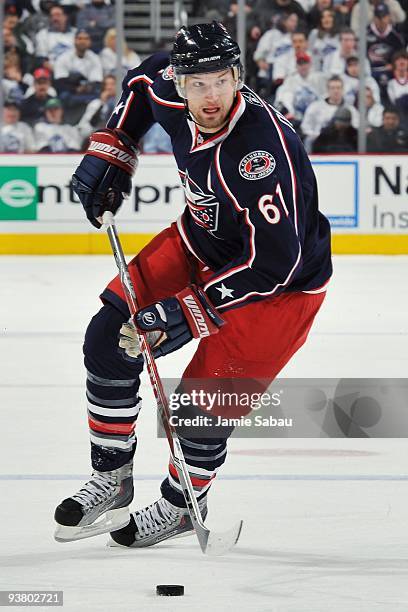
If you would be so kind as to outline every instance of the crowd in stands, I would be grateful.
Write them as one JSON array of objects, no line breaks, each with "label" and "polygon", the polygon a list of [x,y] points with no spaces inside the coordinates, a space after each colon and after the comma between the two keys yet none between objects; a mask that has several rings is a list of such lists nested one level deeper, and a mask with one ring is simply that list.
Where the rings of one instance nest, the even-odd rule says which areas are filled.
[{"label": "crowd in stands", "polygon": [[[358,101],[360,79],[364,77],[366,102],[367,152],[408,152],[408,0],[368,0],[367,57],[360,67],[358,44],[360,6],[358,0],[246,0],[246,83],[290,120],[302,139],[309,153],[356,152],[359,122]],[[116,32],[113,0],[83,0],[75,3],[68,0],[5,0],[3,32],[4,54],[4,73],[2,85],[4,104],[0,151],[6,152],[71,152],[84,150],[91,132],[105,125],[115,106],[116,75]],[[232,35],[237,36],[238,3],[228,0],[196,0],[193,9],[194,22],[221,20]],[[170,138],[155,124],[144,139],[144,152],[170,152]],[[122,65],[123,75],[142,60],[124,44]]]}]

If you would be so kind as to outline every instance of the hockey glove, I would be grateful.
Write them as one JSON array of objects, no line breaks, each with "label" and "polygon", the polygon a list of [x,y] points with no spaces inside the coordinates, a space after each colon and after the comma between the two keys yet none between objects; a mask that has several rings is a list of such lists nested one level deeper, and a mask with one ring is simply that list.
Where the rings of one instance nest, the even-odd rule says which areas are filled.
[{"label": "hockey glove", "polygon": [[131,192],[131,180],[137,166],[138,147],[134,141],[122,131],[117,129],[112,130],[107,128],[95,131],[90,138],[90,143],[85,155],[72,178],[72,188],[79,198],[85,210],[88,220],[97,228],[101,228],[101,217],[105,211],[110,211],[115,214],[125,197],[129,196]]},{"label": "hockey glove", "polygon": [[[220,316],[203,291],[197,286],[193,284],[183,290],[173,297],[166,298],[139,310],[136,314],[134,320],[137,328],[148,335],[148,342],[153,348],[153,354],[156,358],[172,352],[183,346],[193,338],[202,338],[217,333],[219,329],[225,322]],[[121,336],[119,345],[125,349],[126,354],[132,357],[137,357],[141,352],[136,332],[130,335],[128,331],[128,324],[124,324],[120,330]]]}]

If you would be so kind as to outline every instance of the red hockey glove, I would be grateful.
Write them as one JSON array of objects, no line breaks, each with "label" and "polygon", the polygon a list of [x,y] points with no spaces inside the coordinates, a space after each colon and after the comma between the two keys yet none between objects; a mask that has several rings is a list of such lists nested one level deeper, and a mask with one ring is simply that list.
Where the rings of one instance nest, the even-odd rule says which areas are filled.
[{"label": "red hockey glove", "polygon": [[111,130],[107,128],[98,130],[91,135],[89,147],[85,155],[72,178],[72,186],[74,191],[78,196],[86,212],[86,216],[95,227],[100,228],[101,224],[100,219],[105,211],[116,213],[124,198],[129,196],[131,191],[131,179],[137,166],[138,147],[126,133],[118,129]]}]

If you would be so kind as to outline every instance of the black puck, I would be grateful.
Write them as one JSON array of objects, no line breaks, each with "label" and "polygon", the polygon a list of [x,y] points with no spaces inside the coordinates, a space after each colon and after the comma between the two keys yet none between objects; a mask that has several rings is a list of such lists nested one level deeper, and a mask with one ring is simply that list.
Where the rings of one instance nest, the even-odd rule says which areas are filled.
[{"label": "black puck", "polygon": [[156,588],[156,595],[163,596],[180,596],[184,595],[184,586],[182,585],[157,585]]}]

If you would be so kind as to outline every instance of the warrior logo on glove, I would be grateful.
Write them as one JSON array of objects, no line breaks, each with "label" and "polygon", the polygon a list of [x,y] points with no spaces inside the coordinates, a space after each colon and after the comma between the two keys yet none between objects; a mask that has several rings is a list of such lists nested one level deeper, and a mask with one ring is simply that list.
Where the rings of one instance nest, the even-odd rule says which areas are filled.
[{"label": "warrior logo on glove", "polygon": [[146,334],[148,342],[153,349],[153,355],[157,357],[170,353],[187,343],[193,338],[202,339],[218,332],[220,327],[225,323],[202,290],[197,285],[191,285],[173,297],[166,298],[139,310],[135,316],[135,320],[124,324],[121,329],[119,345],[129,357],[138,358],[141,352],[138,336],[135,326],[140,331]]},{"label": "warrior logo on glove", "polygon": [[100,228],[102,224],[102,214],[108,210],[115,214],[121,205],[124,199],[130,195],[132,184],[131,180],[137,166],[138,145],[121,129],[99,129],[91,135],[89,147],[83,159],[73,175],[72,182],[72,187],[84,207],[88,219],[95,227]]}]

